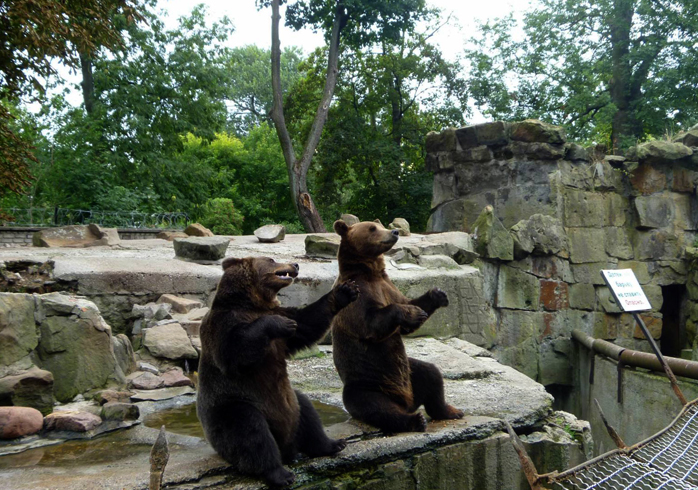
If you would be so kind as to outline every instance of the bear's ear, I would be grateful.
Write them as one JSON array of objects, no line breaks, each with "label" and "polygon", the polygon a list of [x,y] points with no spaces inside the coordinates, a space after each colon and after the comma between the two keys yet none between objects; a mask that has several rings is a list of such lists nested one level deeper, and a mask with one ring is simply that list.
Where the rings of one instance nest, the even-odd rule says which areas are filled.
[{"label": "bear's ear", "polygon": [[333,227],[336,233],[340,235],[340,236],[344,236],[348,231],[349,227],[344,221],[340,219],[335,222]]},{"label": "bear's ear", "polygon": [[375,219],[374,222],[380,224],[382,226],[383,226],[381,221],[379,219]]},{"label": "bear's ear", "polygon": [[244,259],[229,257],[230,258],[226,258],[222,263],[222,267],[224,271],[225,270],[232,266],[242,265]]}]

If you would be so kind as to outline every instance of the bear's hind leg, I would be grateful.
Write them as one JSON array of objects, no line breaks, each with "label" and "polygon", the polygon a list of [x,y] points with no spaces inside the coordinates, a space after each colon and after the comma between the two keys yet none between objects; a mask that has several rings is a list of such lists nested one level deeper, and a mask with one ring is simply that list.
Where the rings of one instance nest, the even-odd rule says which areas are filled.
[{"label": "bear's hind leg", "polygon": [[435,420],[458,419],[463,418],[464,412],[447,404],[445,399],[443,378],[438,368],[433,364],[409,358],[412,385],[414,400],[414,404],[412,408],[416,409],[423,404],[428,415]]},{"label": "bear's hind leg", "polygon": [[295,476],[283,467],[280,452],[276,442],[262,413],[254,407],[248,404],[239,402],[222,405],[212,410],[206,420],[205,426],[207,439],[219,455],[232,464],[242,473],[263,478],[268,485],[275,488],[288,486],[295,480]]},{"label": "bear's hind leg", "polygon": [[387,433],[412,432],[424,432],[426,428],[426,420],[422,414],[412,414],[385,394],[381,392],[361,389],[345,385],[343,392],[343,399],[345,406],[351,415],[359,420],[374,426]]},{"label": "bear's hind leg", "polygon": [[300,408],[300,418],[296,436],[296,445],[300,451],[311,457],[328,456],[334,455],[344,449],[346,445],[345,441],[330,439],[325,432],[318,414],[309,399],[303,394],[296,390],[296,393]]}]

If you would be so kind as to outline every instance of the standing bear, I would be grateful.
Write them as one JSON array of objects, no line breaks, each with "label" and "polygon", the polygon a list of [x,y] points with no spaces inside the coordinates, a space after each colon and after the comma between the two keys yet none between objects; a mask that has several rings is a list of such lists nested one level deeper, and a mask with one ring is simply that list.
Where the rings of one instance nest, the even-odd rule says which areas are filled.
[{"label": "standing bear", "polygon": [[287,373],[286,359],[292,354],[313,344],[325,335],[334,316],[358,297],[358,288],[351,282],[340,283],[315,303],[300,309],[280,307],[276,294],[283,288],[290,285],[298,274],[299,264],[283,264],[266,257],[249,258],[228,258],[223,263],[223,273],[210,311],[202,322],[200,333],[202,348],[200,360],[197,411],[207,439],[218,453],[242,473],[264,478],[268,486],[279,487],[289,485],[296,477],[282,465],[290,462],[299,451],[311,457],[337,454],[345,447],[345,442],[327,438],[317,413],[306,396],[292,389]]},{"label": "standing bear", "polygon": [[435,365],[408,357],[401,337],[418,329],[435,310],[448,305],[447,295],[436,287],[415,300],[408,299],[395,287],[386,274],[383,256],[398,240],[398,230],[387,230],[378,222],[363,222],[350,226],[341,220],[334,223],[334,229],[342,237],[338,254],[339,272],[338,285],[351,280],[359,287],[360,298],[340,312],[334,319],[332,325],[332,336],[334,363],[344,384],[343,393],[344,405],[352,416],[389,433],[427,430],[424,416],[415,412],[422,404],[430,418],[438,420],[463,418],[463,412],[445,403],[442,374]]}]

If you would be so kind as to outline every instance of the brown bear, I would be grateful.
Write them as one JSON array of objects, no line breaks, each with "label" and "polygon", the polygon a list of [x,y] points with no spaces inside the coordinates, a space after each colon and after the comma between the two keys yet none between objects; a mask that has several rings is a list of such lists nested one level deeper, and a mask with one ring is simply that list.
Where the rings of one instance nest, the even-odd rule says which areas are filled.
[{"label": "brown bear", "polygon": [[398,230],[387,230],[378,222],[363,222],[350,226],[340,219],[334,225],[335,231],[342,237],[338,254],[339,271],[338,284],[348,281],[354,281],[360,290],[359,299],[340,312],[332,321],[332,338],[334,362],[344,385],[343,396],[344,405],[352,416],[389,433],[426,430],[426,419],[415,411],[422,405],[433,420],[463,418],[463,412],[447,404],[445,400],[442,374],[435,365],[408,357],[401,337],[418,329],[435,310],[448,305],[447,294],[436,287],[418,298],[411,301],[397,289],[386,274],[383,256],[398,240]]},{"label": "brown bear", "polygon": [[282,467],[295,457],[298,450],[311,457],[336,454],[344,448],[344,442],[327,438],[318,415],[308,398],[292,388],[287,375],[286,359],[290,355],[315,343],[325,335],[335,314],[358,298],[358,288],[350,281],[339,284],[315,303],[300,309],[281,307],[277,299],[277,292],[292,283],[299,270],[298,264],[283,264],[266,257],[249,258],[227,258],[222,265],[224,270],[211,309],[202,322],[200,333],[202,348],[199,366],[197,412],[208,441],[220,455],[242,473],[262,477],[272,487],[286,486],[294,481],[294,474]]}]

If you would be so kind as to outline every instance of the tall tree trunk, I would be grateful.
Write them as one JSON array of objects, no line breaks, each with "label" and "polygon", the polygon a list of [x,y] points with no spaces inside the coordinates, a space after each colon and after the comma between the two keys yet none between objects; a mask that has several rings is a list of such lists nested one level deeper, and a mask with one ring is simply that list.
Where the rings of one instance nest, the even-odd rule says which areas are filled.
[{"label": "tall tree trunk", "polygon": [[87,113],[91,115],[94,111],[94,83],[92,65],[92,60],[91,56],[85,53],[79,53],[82,75],[82,80],[81,84],[85,109]]},{"label": "tall tree trunk", "polygon": [[307,184],[307,173],[319,142],[324,125],[326,121],[338,76],[338,66],[340,33],[346,22],[346,12],[341,2],[337,4],[329,50],[327,76],[323,94],[300,159],[296,158],[291,138],[286,125],[283,109],[283,95],[281,85],[280,61],[281,55],[279,32],[280,13],[279,8],[280,0],[272,0],[272,45],[271,54],[272,74],[273,106],[270,115],[275,125],[287,167],[292,198],[301,221],[307,232],[325,232],[326,228],[308,191]]}]

